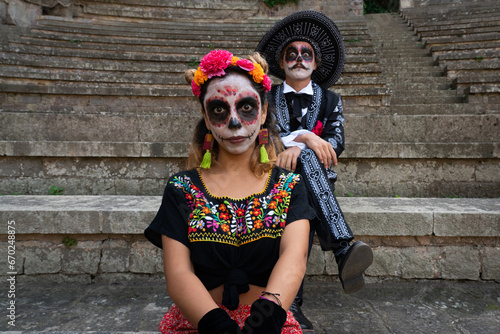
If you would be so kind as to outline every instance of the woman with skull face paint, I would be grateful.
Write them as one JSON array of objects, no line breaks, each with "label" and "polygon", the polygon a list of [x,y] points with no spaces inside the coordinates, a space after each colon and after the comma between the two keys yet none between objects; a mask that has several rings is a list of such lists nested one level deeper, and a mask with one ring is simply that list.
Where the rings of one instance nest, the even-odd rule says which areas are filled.
[{"label": "woman with skull face paint", "polygon": [[257,53],[247,59],[240,59],[223,50],[214,50],[203,58],[198,69],[186,71],[186,78],[201,103],[202,118],[196,127],[189,158],[190,170],[173,175],[168,181],[160,208],[152,223],[145,231],[146,237],[157,246],[163,248],[164,267],[168,293],[175,304],[166,314],[160,324],[160,331],[164,333],[232,333],[291,333],[302,333],[301,328],[288,309],[292,303],[304,276],[307,259],[309,221],[315,214],[308,204],[305,188],[298,175],[276,167],[276,148],[281,144],[271,113],[267,108],[266,95],[272,85],[267,75],[267,63]]}]

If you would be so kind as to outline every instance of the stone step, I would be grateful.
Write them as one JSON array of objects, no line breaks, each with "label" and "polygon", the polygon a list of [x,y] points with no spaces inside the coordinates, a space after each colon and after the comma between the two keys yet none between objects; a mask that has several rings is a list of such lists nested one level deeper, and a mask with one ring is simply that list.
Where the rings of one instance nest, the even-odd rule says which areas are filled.
[{"label": "stone step", "polygon": [[[93,15],[98,17],[102,16],[137,19],[172,20],[173,18],[199,20],[200,18],[209,19],[217,19],[221,18],[221,12],[223,13],[222,17],[229,18],[233,20],[246,19],[250,16],[257,14],[259,8],[253,2],[241,1],[217,2],[213,3],[192,1],[187,6],[183,3],[169,1],[165,3],[159,1],[155,1],[146,6],[134,3],[122,1],[122,3],[108,3],[108,1],[103,1],[99,3],[92,2],[85,5],[84,10],[85,15],[89,17]],[[175,13],[175,17],[173,17],[172,13]]]},{"label": "stone step", "polygon": [[491,50],[491,49],[495,50],[500,48],[500,41],[494,41],[490,42],[482,42],[478,43],[474,42],[464,43],[457,44],[435,45],[429,48],[429,49],[433,56],[437,56],[441,54],[456,51],[460,51],[479,52],[482,50]]},{"label": "stone step", "polygon": [[[15,271],[20,279],[43,274],[86,275],[102,275],[114,273],[161,274],[163,268],[161,262],[161,252],[144,239],[143,230],[150,223],[158,209],[161,201],[161,196],[0,196],[0,218],[7,222],[15,221],[16,241],[16,258]],[[497,261],[500,251],[494,240],[500,237],[500,203],[499,199],[374,198],[338,197],[339,203],[358,240],[363,240],[373,247],[376,260],[366,273],[368,276],[381,278],[458,279],[476,280],[483,279],[498,279]],[[331,255],[320,250],[319,245],[315,244],[309,260],[308,275],[336,275],[336,266],[326,259]],[[76,241],[76,245],[64,247],[64,236]],[[396,254],[403,258],[395,262],[388,260]],[[425,252],[419,252],[425,242]]]},{"label": "stone step", "polygon": [[[459,100],[455,99],[458,97],[456,91],[449,86],[444,89],[432,89],[431,91],[429,85],[411,84],[406,85],[394,85],[394,88],[391,89],[391,98],[406,98],[410,99],[417,98],[422,98],[420,104],[427,104],[431,99],[435,99],[439,103],[462,103],[463,99]],[[413,104],[417,105],[420,103],[415,103]],[[410,86],[413,89],[409,90]],[[440,100],[437,98],[443,98]],[[391,102],[395,102],[392,99]],[[391,88],[391,85],[388,86]]]},{"label": "stone step", "polygon": [[499,42],[500,38],[498,33],[480,33],[482,34],[460,35],[441,37],[432,37],[422,38],[422,41],[426,47],[431,47],[439,45],[454,44],[458,44],[474,42]]},{"label": "stone step", "polygon": [[[498,283],[488,279],[469,282],[449,280],[378,280],[365,277],[367,284],[363,290],[355,294],[345,295],[338,281],[323,281],[311,275],[306,278],[304,287],[305,301],[301,308],[306,316],[312,321],[315,331],[302,331],[306,334],[331,332],[333,319],[342,319],[342,327],[353,328],[362,333],[383,334],[389,331],[394,333],[423,330],[429,331],[436,330],[443,334],[456,334],[455,330],[448,324],[460,318],[460,326],[472,333],[494,333],[499,324],[493,306],[497,304]],[[89,275],[70,276],[60,275],[41,275],[37,277],[16,276],[16,305],[23,305],[23,313],[31,316],[16,319],[15,325],[18,334],[26,334],[44,332],[53,333],[54,324],[58,324],[57,334],[89,334],[99,332],[105,334],[157,333],[158,324],[173,302],[167,294],[163,274],[151,275],[103,274],[96,277]],[[119,260],[123,253],[116,251],[114,258]],[[53,296],[59,296],[55,303]],[[358,316],[361,307],[363,314]]]},{"label": "stone step", "polygon": [[463,103],[464,101],[463,96],[456,96],[455,92],[442,91],[442,95],[441,91],[436,93],[436,95],[427,95],[423,92],[409,96],[403,93],[401,94],[393,94],[391,97],[391,105],[404,105],[413,104],[411,105],[420,104],[442,104]]},{"label": "stone step", "polygon": [[[95,141],[75,143],[16,142],[5,145],[17,152],[33,151],[22,156],[0,156],[0,187],[2,194],[18,194],[48,195],[52,187],[59,187],[65,195],[150,195],[161,196],[166,178],[174,173],[187,168],[185,157],[174,157],[185,147],[186,143],[147,143],[141,146],[130,143],[103,143]],[[498,161],[499,143],[373,143],[347,143],[348,153],[342,156],[334,170],[340,175],[336,185],[336,195],[341,196],[429,197],[450,198],[460,197],[483,198],[500,198]],[[140,157],[115,157],[122,152],[131,152]],[[65,157],[49,156],[53,152],[68,152]],[[42,153],[42,157],[37,156],[36,150]]]},{"label": "stone step", "polygon": [[[9,113],[3,112],[0,116],[2,127],[3,139],[9,141],[78,141],[147,142],[190,142],[195,121],[201,117],[196,113],[192,115],[174,115],[170,114],[146,115],[66,114],[34,113]],[[349,142],[424,142],[428,143],[439,142],[499,142],[498,124],[500,120],[500,114],[474,115],[476,114],[460,115],[447,114],[443,115],[383,115],[358,115],[345,113],[345,123],[349,130],[348,134]],[[392,98],[402,104],[414,104],[412,98]],[[431,97],[427,100],[420,98],[413,98],[423,103],[432,104],[435,100]],[[32,131],[26,132],[27,127]],[[467,130],[463,127],[467,123]]]}]

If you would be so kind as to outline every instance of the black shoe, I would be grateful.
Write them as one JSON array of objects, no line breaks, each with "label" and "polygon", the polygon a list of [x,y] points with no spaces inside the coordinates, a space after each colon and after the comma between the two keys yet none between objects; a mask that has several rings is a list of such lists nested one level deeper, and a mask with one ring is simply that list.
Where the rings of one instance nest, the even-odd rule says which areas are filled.
[{"label": "black shoe", "polygon": [[339,277],[346,294],[350,294],[361,290],[364,286],[364,280],[363,275],[365,271],[373,262],[373,253],[370,246],[360,241],[358,241],[335,254],[338,265]]},{"label": "black shoe", "polygon": [[312,324],[306,317],[302,312],[299,304],[296,298],[289,309],[293,314],[294,317],[300,325],[303,330],[310,330],[314,329]]}]

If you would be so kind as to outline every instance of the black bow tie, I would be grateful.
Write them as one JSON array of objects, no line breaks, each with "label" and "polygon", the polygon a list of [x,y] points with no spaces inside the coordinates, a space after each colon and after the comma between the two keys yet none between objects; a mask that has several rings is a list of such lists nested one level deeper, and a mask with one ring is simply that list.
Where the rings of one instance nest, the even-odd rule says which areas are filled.
[{"label": "black bow tie", "polygon": [[304,108],[308,108],[309,106],[312,102],[312,96],[307,94],[299,94],[292,92],[290,92],[285,94],[287,101],[289,101],[293,99],[293,114],[292,114],[294,118],[302,117],[302,109]]}]

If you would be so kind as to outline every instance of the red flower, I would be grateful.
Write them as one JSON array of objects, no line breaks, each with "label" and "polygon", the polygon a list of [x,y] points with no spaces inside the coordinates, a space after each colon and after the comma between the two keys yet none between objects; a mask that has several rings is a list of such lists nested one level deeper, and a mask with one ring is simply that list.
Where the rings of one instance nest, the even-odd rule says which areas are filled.
[{"label": "red flower", "polygon": [[318,136],[321,136],[323,132],[323,125],[321,121],[318,121],[316,125],[312,130],[312,132]]}]

